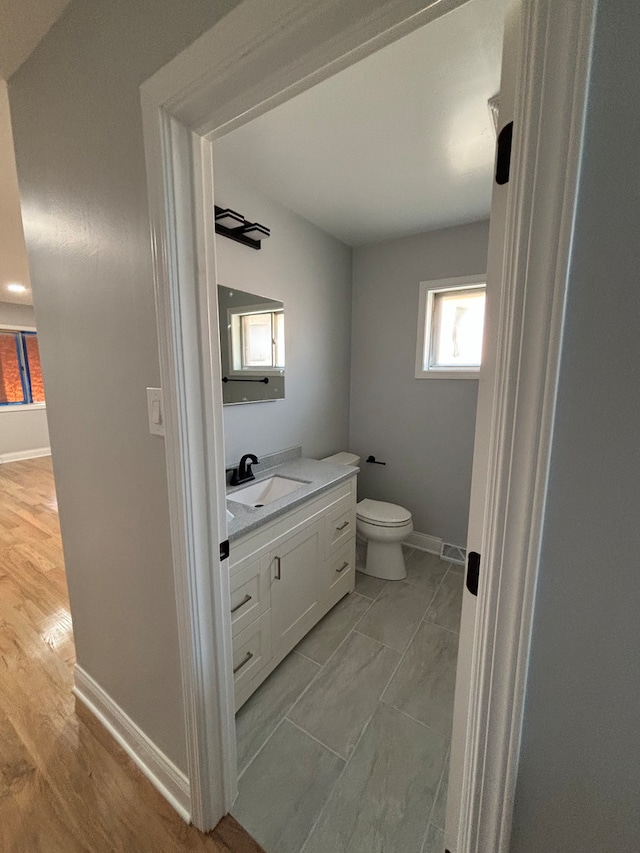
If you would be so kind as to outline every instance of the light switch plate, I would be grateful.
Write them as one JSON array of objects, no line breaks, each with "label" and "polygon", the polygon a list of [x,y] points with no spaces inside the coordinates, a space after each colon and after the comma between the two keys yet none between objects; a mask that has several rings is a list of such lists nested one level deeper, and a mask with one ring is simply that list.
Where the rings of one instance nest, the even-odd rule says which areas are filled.
[{"label": "light switch plate", "polygon": [[165,436],[164,417],[163,396],[161,388],[147,388],[147,401],[148,407],[149,429],[151,434]]}]

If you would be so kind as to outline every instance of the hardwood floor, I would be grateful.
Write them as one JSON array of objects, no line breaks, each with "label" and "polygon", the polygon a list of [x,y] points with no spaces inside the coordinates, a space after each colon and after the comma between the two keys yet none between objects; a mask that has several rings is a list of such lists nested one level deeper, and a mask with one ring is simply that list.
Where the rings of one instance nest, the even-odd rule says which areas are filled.
[{"label": "hardwood floor", "polygon": [[186,850],[213,853],[264,853],[230,816],[223,819],[213,832],[206,835],[185,824],[153,787],[97,720],[75,701],[71,693],[75,656],[51,463],[49,457],[0,465],[0,850],[4,853],[74,853],[82,851],[137,853]]}]

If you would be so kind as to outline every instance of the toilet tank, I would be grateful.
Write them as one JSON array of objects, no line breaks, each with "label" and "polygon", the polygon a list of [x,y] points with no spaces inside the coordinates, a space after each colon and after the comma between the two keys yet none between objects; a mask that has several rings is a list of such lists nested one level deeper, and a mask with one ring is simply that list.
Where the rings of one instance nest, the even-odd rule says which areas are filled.
[{"label": "toilet tank", "polygon": [[320,461],[325,461],[337,464],[348,465],[357,467],[360,463],[360,458],[358,455],[347,452],[339,452],[323,459]]}]

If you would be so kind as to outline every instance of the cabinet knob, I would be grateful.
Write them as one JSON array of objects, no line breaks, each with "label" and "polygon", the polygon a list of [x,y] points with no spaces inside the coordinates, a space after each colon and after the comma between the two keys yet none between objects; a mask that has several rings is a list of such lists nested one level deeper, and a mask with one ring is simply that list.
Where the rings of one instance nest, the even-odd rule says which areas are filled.
[{"label": "cabinet knob", "polygon": [[341,573],[343,571],[349,566],[349,562],[345,562],[341,567],[336,569],[336,571],[337,573]]},{"label": "cabinet knob", "polygon": [[337,532],[338,531],[341,531],[347,527],[349,523],[349,521],[347,520],[341,525],[336,527]]}]

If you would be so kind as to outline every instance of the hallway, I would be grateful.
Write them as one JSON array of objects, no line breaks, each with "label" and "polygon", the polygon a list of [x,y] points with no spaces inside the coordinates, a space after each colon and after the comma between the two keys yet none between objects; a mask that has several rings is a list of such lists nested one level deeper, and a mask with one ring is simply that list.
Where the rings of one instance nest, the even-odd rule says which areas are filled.
[{"label": "hallway", "polygon": [[5,853],[61,853],[123,851],[208,851],[212,853],[260,853],[260,849],[231,817],[227,817],[207,836],[186,825],[129,759],[103,727],[71,695],[75,655],[51,461],[48,457],[0,465],[0,849]]}]

